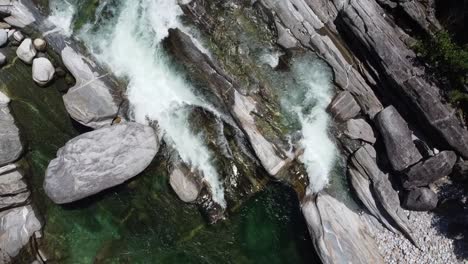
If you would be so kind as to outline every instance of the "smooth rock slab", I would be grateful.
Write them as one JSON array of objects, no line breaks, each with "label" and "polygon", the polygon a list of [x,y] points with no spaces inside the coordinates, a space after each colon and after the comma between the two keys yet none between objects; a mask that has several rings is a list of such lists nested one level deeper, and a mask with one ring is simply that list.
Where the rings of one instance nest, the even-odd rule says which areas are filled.
[{"label": "smooth rock slab", "polygon": [[7,60],[6,56],[2,53],[0,53],[0,67],[6,64],[6,60]]},{"label": "smooth rock slab", "polygon": [[375,118],[376,124],[383,138],[388,158],[394,170],[401,171],[416,163],[422,159],[422,157],[415,145],[412,139],[412,133],[408,127],[408,124],[393,106],[389,106],[380,112]]},{"label": "smooth rock slab", "polygon": [[0,212],[0,252],[12,258],[18,255],[22,247],[26,245],[33,234],[41,229],[41,224],[31,206],[22,206],[24,207],[19,207],[5,211]]},{"label": "smooth rock slab", "polygon": [[349,209],[345,205],[329,195],[324,193],[319,193],[314,202],[312,198],[308,198],[302,205],[302,211],[306,220],[315,248],[320,258],[324,264],[345,263],[384,263],[376,244],[357,214]]},{"label": "smooth rock slab", "polygon": [[31,64],[33,60],[37,53],[36,49],[35,49],[31,39],[29,38],[27,38],[21,43],[16,52],[17,56],[24,62],[28,64]]},{"label": "smooth rock slab", "polygon": [[428,188],[419,188],[411,190],[407,193],[403,202],[403,205],[406,209],[416,211],[427,211],[435,209],[437,207],[438,199],[437,194]]},{"label": "smooth rock slab", "polygon": [[444,151],[437,154],[437,155],[417,164],[410,168],[405,174],[405,178],[403,182],[403,186],[408,189],[410,188],[417,187],[426,186],[441,178],[450,174],[457,160],[457,155],[452,151]]},{"label": "smooth rock slab", "polygon": [[53,78],[55,73],[55,69],[51,62],[46,58],[37,58],[33,60],[32,70],[33,80],[38,84],[42,86],[43,86],[50,82]]},{"label": "smooth rock slab", "polygon": [[8,107],[8,104],[10,100],[6,95],[0,92],[0,166],[2,166],[15,161],[19,158],[21,154],[23,149],[22,144],[20,138],[20,133],[18,128],[15,124],[12,116]]},{"label": "smooth rock slab", "polygon": [[121,184],[142,172],[151,162],[159,149],[159,143],[154,131],[151,127],[132,122],[128,122],[99,129],[79,136],[71,140],[57,152],[57,158],[51,161],[47,169],[44,184],[45,193],[56,203],[60,204],[73,202],[97,193],[108,188]]},{"label": "smooth rock slab", "polygon": [[357,116],[361,110],[360,106],[358,104],[349,91],[343,91],[336,95],[332,100],[328,108],[329,112],[331,113],[334,118],[340,121],[346,121]]}]

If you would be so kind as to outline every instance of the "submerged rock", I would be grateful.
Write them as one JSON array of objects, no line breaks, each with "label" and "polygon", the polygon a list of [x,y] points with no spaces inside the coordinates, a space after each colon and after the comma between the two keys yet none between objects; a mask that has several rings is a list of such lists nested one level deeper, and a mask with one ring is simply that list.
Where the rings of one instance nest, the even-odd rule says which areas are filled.
[{"label": "submerged rock", "polygon": [[31,39],[29,38],[27,38],[21,43],[16,52],[17,56],[24,62],[28,64],[31,64],[33,60],[37,53],[36,49],[35,49]]},{"label": "submerged rock", "polygon": [[341,263],[384,263],[375,242],[367,230],[367,228],[360,219],[358,215],[348,208],[342,203],[325,193],[318,193],[315,201],[309,197],[302,205],[302,211],[305,217],[316,250],[320,258],[324,264]]},{"label": "submerged rock", "polygon": [[409,130],[408,125],[403,118],[393,106],[389,106],[380,112],[376,117],[376,124],[383,138],[388,158],[394,170],[401,171],[416,163],[422,159],[422,157],[415,145],[412,139],[412,132]]},{"label": "submerged rock", "polygon": [[114,100],[110,88],[102,78],[106,76],[97,76],[93,68],[93,64],[85,57],[78,53],[72,47],[65,47],[61,53],[63,62],[66,67],[76,79],[76,83],[63,97],[65,106],[72,118],[84,125],[94,128],[99,128],[111,124],[118,112],[119,108],[118,104]]},{"label": "submerged rock", "polygon": [[2,166],[15,161],[19,158],[21,154],[23,149],[22,144],[20,138],[20,133],[18,128],[15,124],[12,116],[9,109],[8,104],[10,100],[6,95],[0,92],[0,166]]},{"label": "submerged rock", "polygon": [[49,83],[53,78],[55,73],[55,69],[51,62],[46,58],[37,58],[33,60],[32,70],[33,80],[38,84],[42,86],[43,86]]},{"label": "submerged rock", "polygon": [[185,173],[179,168],[175,168],[170,175],[170,185],[181,200],[188,203],[195,201],[199,195],[201,190],[201,186],[195,179],[193,174],[189,173]]},{"label": "submerged rock", "polygon": [[121,184],[142,172],[151,162],[159,149],[159,142],[153,128],[136,123],[129,122],[99,129],[79,136],[71,140],[57,152],[57,158],[51,161],[47,169],[44,184],[45,193],[56,203],[69,203],[89,196],[111,187]]},{"label": "submerged rock", "polygon": [[8,260],[18,255],[22,247],[26,245],[33,234],[41,229],[41,225],[32,207],[30,206],[24,206],[0,212],[0,255],[9,262]]},{"label": "submerged rock", "polygon": [[411,190],[407,193],[403,202],[403,206],[407,209],[415,211],[427,211],[435,209],[437,207],[438,199],[437,194],[428,188],[419,188]]},{"label": "submerged rock", "polygon": [[452,151],[444,151],[437,154],[437,155],[417,164],[410,168],[405,174],[403,182],[403,186],[408,189],[415,187],[427,186],[437,180],[445,176],[451,174],[453,168],[457,160],[457,155]]}]

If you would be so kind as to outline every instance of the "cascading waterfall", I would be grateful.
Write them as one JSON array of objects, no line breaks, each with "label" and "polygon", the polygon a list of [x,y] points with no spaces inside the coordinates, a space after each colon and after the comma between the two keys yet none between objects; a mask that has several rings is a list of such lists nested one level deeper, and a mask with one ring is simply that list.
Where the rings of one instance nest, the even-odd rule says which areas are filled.
[{"label": "cascading waterfall", "polygon": [[328,65],[317,58],[306,57],[295,61],[292,65],[292,71],[294,80],[294,84],[286,90],[282,97],[281,104],[287,113],[297,119],[300,124],[301,130],[303,137],[299,143],[304,152],[299,159],[306,167],[309,179],[308,193],[317,193],[326,187],[329,182],[330,174],[335,164],[336,152],[336,148],[328,133],[328,129],[330,117],[326,111],[332,97],[332,72]]},{"label": "cascading waterfall", "polygon": [[[182,160],[198,171],[202,176],[211,189],[213,200],[225,208],[224,190],[216,170],[211,163],[211,153],[202,141],[202,135],[195,135],[191,130],[188,123],[188,106],[198,106],[211,109],[210,105],[194,95],[192,87],[177,73],[172,69],[169,60],[164,53],[161,46],[161,42],[168,34],[169,28],[183,28],[179,20],[182,11],[176,0],[125,0],[117,7],[110,7],[114,13],[114,21],[108,21],[104,24],[85,26],[79,36],[88,46],[101,62],[107,64],[115,75],[128,81],[127,94],[130,103],[133,117],[137,122],[144,123],[156,120],[166,142],[177,150]],[[57,12],[56,14],[71,15],[66,12]],[[105,8],[101,2],[100,9]]]}]

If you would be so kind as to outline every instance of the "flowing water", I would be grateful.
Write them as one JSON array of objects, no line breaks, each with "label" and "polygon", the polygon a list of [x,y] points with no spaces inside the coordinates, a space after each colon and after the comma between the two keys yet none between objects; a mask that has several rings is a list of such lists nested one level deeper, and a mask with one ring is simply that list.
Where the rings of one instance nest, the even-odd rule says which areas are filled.
[{"label": "flowing water", "polygon": [[[316,261],[306,227],[298,207],[299,203],[289,188],[275,184],[268,186],[265,191],[257,195],[226,221],[213,226],[206,226],[205,220],[194,206],[181,203],[171,191],[164,170],[164,161],[158,158],[143,174],[131,182],[70,206],[56,206],[46,199],[40,191],[36,194],[42,203],[42,213],[46,216],[45,243],[57,263],[154,263],[154,259],[159,263],[310,263]],[[74,36],[82,40],[102,63],[108,66],[115,75],[128,83],[127,93],[131,106],[131,116],[135,121],[143,123],[157,121],[161,135],[168,147],[176,150],[182,160],[202,175],[210,188],[214,201],[222,206],[226,206],[223,186],[212,162],[213,153],[204,144],[202,137],[191,130],[188,120],[187,106],[199,106],[218,114],[210,104],[196,94],[195,89],[172,64],[161,44],[171,28],[179,28],[193,36],[193,29],[180,23],[182,11],[175,0],[84,0],[55,0],[51,2],[50,20],[64,30],[64,34]],[[281,74],[273,78],[284,79],[281,103],[284,112],[298,121],[302,137],[300,144],[304,151],[301,161],[305,164],[311,184],[308,191],[317,192],[327,186],[335,161],[336,151],[333,143],[328,136],[328,116],[325,111],[331,97],[331,73],[326,66],[317,59],[305,58],[294,63],[289,76],[284,78]],[[55,153],[51,150],[40,152],[45,143],[31,136],[31,147],[39,149],[30,155],[32,174],[42,175],[46,165]],[[279,53],[259,59],[272,67],[277,66]],[[194,42],[206,53],[211,53],[195,37]],[[33,124],[26,123],[22,125],[34,130]],[[53,141],[57,148],[65,143]],[[35,179],[39,187],[41,176]]]}]

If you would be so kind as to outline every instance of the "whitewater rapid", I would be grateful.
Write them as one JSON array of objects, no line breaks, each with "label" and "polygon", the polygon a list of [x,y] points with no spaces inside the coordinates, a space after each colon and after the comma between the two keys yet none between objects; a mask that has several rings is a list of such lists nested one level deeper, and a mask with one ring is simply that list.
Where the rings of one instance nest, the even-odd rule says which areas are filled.
[{"label": "whitewater rapid", "polygon": [[[197,46],[209,56],[209,51],[203,48],[192,30],[182,25],[179,19],[183,13],[176,0],[125,0],[116,5],[107,0],[99,3],[94,19],[79,32],[74,34],[84,41],[101,63],[107,64],[114,74],[128,81],[127,95],[131,105],[132,114],[135,121],[146,124],[151,121],[157,121],[165,141],[179,152],[180,158],[201,174],[210,188],[215,202],[224,207],[226,203],[224,197],[224,189],[218,174],[211,162],[212,154],[203,142],[202,135],[194,134],[188,123],[188,107],[197,106],[212,109],[210,105],[193,93],[193,87],[171,67],[170,61],[162,50],[161,41],[167,37],[169,28],[179,28],[191,35]],[[292,72],[295,77],[296,87],[287,93],[281,100],[281,105],[289,114],[293,114],[299,120],[303,137],[299,143],[304,152],[300,157],[306,168],[310,182],[308,192],[315,193],[326,187],[335,163],[336,148],[328,133],[329,119],[326,109],[332,97],[332,73],[328,66],[316,59],[293,63]],[[74,14],[80,6],[78,0],[52,1],[52,13],[49,19],[58,26],[63,28],[66,34],[73,33],[72,24]],[[274,67],[278,64],[280,53],[264,55],[260,61]],[[104,11],[113,13],[106,19],[100,19]]]}]

